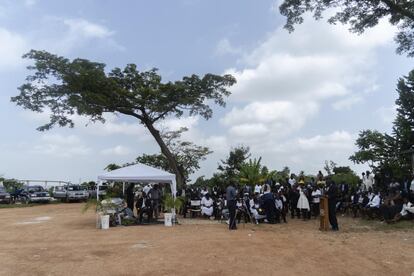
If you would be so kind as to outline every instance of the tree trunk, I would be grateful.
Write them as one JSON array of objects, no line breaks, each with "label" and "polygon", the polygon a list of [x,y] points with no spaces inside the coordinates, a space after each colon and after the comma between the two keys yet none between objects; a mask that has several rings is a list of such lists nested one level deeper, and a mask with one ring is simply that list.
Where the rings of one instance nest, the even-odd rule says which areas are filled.
[{"label": "tree trunk", "polygon": [[170,168],[173,170],[176,176],[177,186],[180,187],[184,187],[185,183],[184,184],[184,179],[185,179],[183,174],[179,168],[179,165],[173,154],[171,152],[163,140],[159,132],[153,125],[150,121],[144,120],[143,121],[143,122],[157,142],[160,147],[162,153],[167,159],[169,163]]}]

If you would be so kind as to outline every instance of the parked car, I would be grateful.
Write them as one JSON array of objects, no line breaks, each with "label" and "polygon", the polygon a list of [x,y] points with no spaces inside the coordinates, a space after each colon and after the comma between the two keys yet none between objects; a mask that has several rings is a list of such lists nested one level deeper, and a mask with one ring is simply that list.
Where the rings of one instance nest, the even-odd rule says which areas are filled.
[{"label": "parked car", "polygon": [[0,189],[0,203],[4,203],[9,204],[12,202],[11,195],[7,192],[6,192],[5,188],[1,186]]},{"label": "parked car", "polygon": [[37,203],[41,202],[46,203],[50,202],[51,198],[49,194],[42,186],[37,185],[35,186],[25,186],[24,188],[26,196],[26,203]]},{"label": "parked car", "polygon": [[60,200],[68,202],[71,201],[85,201],[89,198],[89,194],[88,192],[83,186],[79,185],[71,184],[72,185],[61,186],[57,186],[53,188],[53,197],[57,199],[62,199]]},{"label": "parked car", "polygon": [[[101,185],[99,188],[99,196],[105,196],[106,194],[106,190],[108,189],[108,185]],[[96,198],[97,194],[96,186],[95,188],[88,191],[89,193],[89,197],[92,198]]]}]

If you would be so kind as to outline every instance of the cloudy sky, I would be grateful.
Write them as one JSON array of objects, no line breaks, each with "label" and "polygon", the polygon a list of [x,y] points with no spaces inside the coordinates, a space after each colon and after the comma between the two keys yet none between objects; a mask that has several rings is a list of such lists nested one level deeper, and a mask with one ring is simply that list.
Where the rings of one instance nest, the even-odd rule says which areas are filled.
[{"label": "cloudy sky", "polygon": [[42,49],[71,58],[81,57],[108,64],[108,69],[135,62],[141,70],[157,67],[165,80],[176,80],[187,74],[232,73],[239,81],[232,89],[226,108],[214,107],[214,117],[208,121],[195,117],[186,117],[180,120],[170,118],[158,126],[163,129],[176,129],[182,126],[191,128],[184,138],[208,146],[214,151],[202,165],[201,169],[193,178],[200,175],[211,176],[220,160],[226,156],[230,148],[239,145],[249,145],[254,157],[262,156],[264,164],[273,169],[280,169],[286,165],[296,172],[314,173],[323,168],[324,160],[332,160],[341,165],[350,165],[359,172],[366,168],[354,165],[347,160],[355,149],[354,142],[359,130],[367,128],[389,131],[394,116],[395,86],[398,78],[411,70],[410,59],[395,54],[394,28],[384,21],[361,36],[349,33],[346,26],[334,26],[308,18],[292,35],[282,28],[285,19],[278,13],[278,2],[273,0],[254,1],[250,0],[209,1],[193,0],[135,1],[83,0],[61,1],[49,0],[0,0],[0,123],[1,127],[0,150],[0,175],[21,179],[40,179],[78,181],[95,180],[97,175],[109,163],[124,163],[134,160],[137,155],[144,153],[157,153],[159,149],[148,132],[133,119],[108,114],[106,124],[92,124],[85,118],[75,117],[75,129],[57,128],[47,132],[37,132],[35,128],[47,121],[47,114],[37,114],[23,110],[10,102],[10,98],[18,93],[17,87],[23,83],[27,73],[28,62],[20,58],[29,49]]}]

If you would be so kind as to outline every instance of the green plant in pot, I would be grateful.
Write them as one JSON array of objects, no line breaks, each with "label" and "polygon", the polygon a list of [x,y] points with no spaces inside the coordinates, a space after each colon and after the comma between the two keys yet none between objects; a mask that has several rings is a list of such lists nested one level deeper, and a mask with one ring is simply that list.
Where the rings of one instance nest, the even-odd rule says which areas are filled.
[{"label": "green plant in pot", "polygon": [[175,198],[171,195],[173,194],[166,194],[163,200],[164,212],[167,213],[172,213],[172,218],[175,223],[179,222],[177,220],[176,214],[177,210],[181,210],[180,209],[183,205],[185,201],[183,197],[177,197]]}]

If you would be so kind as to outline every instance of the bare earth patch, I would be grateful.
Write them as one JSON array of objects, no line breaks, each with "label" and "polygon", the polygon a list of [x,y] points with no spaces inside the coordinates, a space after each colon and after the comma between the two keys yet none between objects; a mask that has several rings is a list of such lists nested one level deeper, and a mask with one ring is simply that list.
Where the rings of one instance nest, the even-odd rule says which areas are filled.
[{"label": "bare earth patch", "polygon": [[[410,275],[414,270],[414,229],[409,226],[398,230],[382,229],[380,224],[373,222],[366,222],[346,217],[339,217],[341,232],[318,232],[318,221],[289,220],[287,224],[265,225],[240,224],[237,231],[228,231],[225,224],[214,221],[194,219],[181,220],[181,224],[168,229],[162,225],[119,227],[104,231],[95,229],[95,215],[92,211],[81,215],[82,204],[61,204],[39,206],[28,208],[0,209],[0,235],[1,239],[0,254],[0,275],[251,275]],[[42,222],[22,224],[37,221]]]}]

